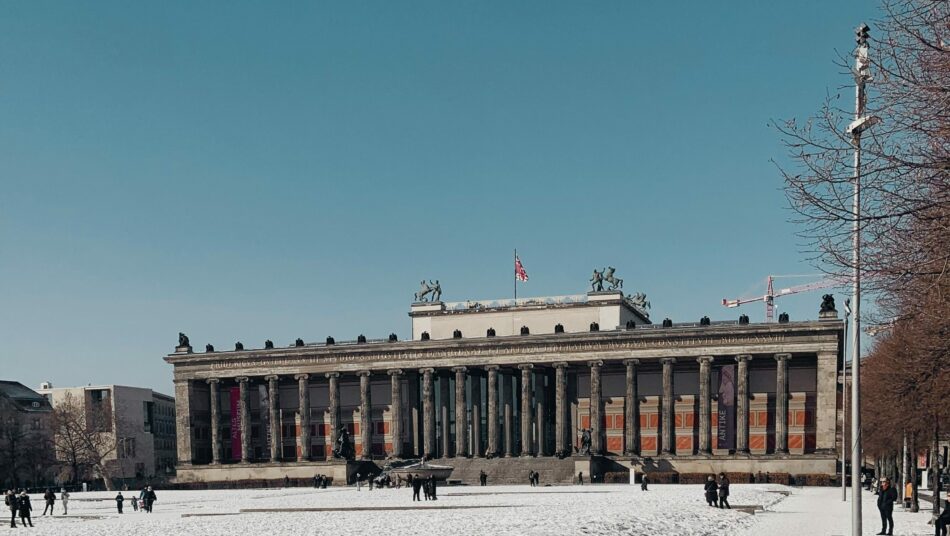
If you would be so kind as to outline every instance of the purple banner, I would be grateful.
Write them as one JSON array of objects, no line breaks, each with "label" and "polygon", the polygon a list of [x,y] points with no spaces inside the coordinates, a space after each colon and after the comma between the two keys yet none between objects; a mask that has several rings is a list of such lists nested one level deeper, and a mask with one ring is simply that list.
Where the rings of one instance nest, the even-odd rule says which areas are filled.
[{"label": "purple banner", "polygon": [[231,456],[232,460],[240,460],[242,452],[241,447],[241,421],[239,401],[240,391],[240,387],[231,387],[229,392],[230,402],[230,422]]},{"label": "purple banner", "polygon": [[726,365],[719,368],[717,435],[717,449],[723,449],[734,450],[736,442],[735,434],[736,410],[735,406],[736,394],[735,383],[736,365]]}]

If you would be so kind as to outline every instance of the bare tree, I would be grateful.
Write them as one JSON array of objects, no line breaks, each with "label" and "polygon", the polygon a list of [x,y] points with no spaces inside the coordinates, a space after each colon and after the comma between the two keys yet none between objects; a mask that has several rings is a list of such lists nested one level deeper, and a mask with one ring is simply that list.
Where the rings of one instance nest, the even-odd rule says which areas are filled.
[{"label": "bare tree", "polygon": [[113,489],[112,477],[117,447],[117,440],[114,428],[111,409],[107,405],[83,404],[68,392],[62,401],[55,406],[53,419],[54,431],[54,443],[58,457],[69,470],[72,481],[78,481],[88,469],[97,477],[102,478],[107,491]]},{"label": "bare tree", "polygon": [[[0,482],[4,482],[11,487],[19,487],[25,479],[36,485],[46,480],[50,476],[45,473],[52,458],[51,447],[40,426],[11,404],[0,399]],[[37,417],[37,421],[42,423],[42,419]]]}]

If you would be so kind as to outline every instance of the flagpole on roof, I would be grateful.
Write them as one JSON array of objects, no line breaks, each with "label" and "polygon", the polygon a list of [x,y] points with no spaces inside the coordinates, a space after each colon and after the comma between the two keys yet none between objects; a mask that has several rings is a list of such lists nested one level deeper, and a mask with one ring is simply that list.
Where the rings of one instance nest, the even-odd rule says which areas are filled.
[{"label": "flagpole on roof", "polygon": [[[515,269],[513,276],[514,274],[514,299],[517,300],[517,285],[518,279],[516,270]],[[514,257],[515,267],[517,264],[517,250],[515,247],[514,252]]]}]

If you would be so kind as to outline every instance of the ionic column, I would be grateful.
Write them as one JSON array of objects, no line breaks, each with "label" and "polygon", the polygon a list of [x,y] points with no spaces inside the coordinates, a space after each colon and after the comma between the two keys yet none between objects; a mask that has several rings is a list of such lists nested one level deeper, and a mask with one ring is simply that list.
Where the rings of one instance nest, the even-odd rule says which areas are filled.
[{"label": "ionic column", "polygon": [[742,453],[749,453],[749,406],[748,383],[748,364],[752,357],[751,355],[745,354],[736,356],[736,360],[738,363],[736,383],[737,384],[736,395],[737,399],[736,404],[736,451]]},{"label": "ionic column", "polygon": [[219,384],[219,379],[215,378],[206,380],[209,386],[210,394],[210,424],[212,457],[212,464],[221,464],[220,420],[220,407]]},{"label": "ionic column", "polygon": [[305,461],[310,459],[311,453],[310,414],[309,374],[298,374],[293,377],[298,381],[298,406],[300,426],[300,432],[298,438],[298,461]]},{"label": "ionic column", "polygon": [[426,368],[419,370],[423,375],[423,453],[425,458],[432,458],[436,448],[435,435],[435,419],[433,383],[433,377],[434,369],[430,368]]},{"label": "ionic column", "polygon": [[329,381],[329,400],[330,428],[330,444],[331,448],[335,448],[339,438],[340,418],[340,400],[339,381],[340,373],[336,372],[330,372],[325,374]]},{"label": "ionic column", "polygon": [[392,438],[392,449],[390,455],[393,458],[401,458],[403,449],[402,418],[402,399],[401,380],[403,372],[400,368],[387,371],[391,378],[391,417],[390,430]]},{"label": "ionic column", "polygon": [[450,405],[449,398],[450,400],[450,377],[448,371],[441,371],[439,375],[439,394],[440,428],[442,433],[440,438],[441,452],[442,457],[449,457],[453,455],[451,447]]},{"label": "ionic column", "polygon": [[512,378],[508,373],[503,373],[502,378],[502,399],[504,416],[504,456],[509,457],[513,456],[514,450],[513,421],[512,392]]},{"label": "ionic column", "polygon": [[672,454],[675,449],[674,440],[675,442],[675,418],[673,386],[673,365],[677,360],[674,358],[665,358],[660,360],[662,364],[663,391],[662,400],[662,453],[667,454]]},{"label": "ionic column", "polygon": [[556,450],[555,455],[560,457],[569,455],[571,452],[571,445],[567,437],[570,426],[567,421],[568,412],[567,389],[567,362],[559,362],[554,364],[556,372],[555,375],[555,446]]},{"label": "ionic column", "polygon": [[639,407],[638,374],[637,368],[639,364],[639,359],[628,359],[623,362],[626,368],[625,414],[624,419],[625,425],[624,429],[625,437],[625,455],[630,456],[638,456],[640,453],[640,414]]},{"label": "ionic column", "polygon": [[481,442],[481,405],[480,372],[474,371],[470,374],[471,380],[471,399],[472,410],[471,425],[471,455],[475,457],[482,457]]},{"label": "ionic column", "polygon": [[703,356],[697,359],[700,365],[699,382],[699,395],[700,399],[699,416],[699,452],[705,454],[711,453],[711,400],[710,396],[711,368],[711,364],[714,359],[712,356]]},{"label": "ionic column", "polygon": [[601,374],[601,369],[603,361],[590,361],[590,414],[591,436],[591,454],[599,455],[603,453],[602,405]]},{"label": "ionic column", "polygon": [[455,456],[459,457],[463,457],[467,456],[467,442],[466,438],[467,424],[467,413],[465,393],[466,381],[466,367],[459,366],[451,368],[455,375],[455,407],[456,443]]},{"label": "ionic column", "polygon": [[362,448],[361,459],[368,460],[372,458],[372,425],[371,414],[372,410],[370,382],[370,371],[360,371],[358,374],[360,378],[360,430]]},{"label": "ionic column", "polygon": [[788,360],[792,357],[790,353],[780,353],[773,356],[777,363],[776,376],[776,400],[775,409],[776,413],[775,426],[776,443],[775,448],[776,453],[783,454],[788,454],[788,390],[787,367]]},{"label": "ionic column", "polygon": [[545,407],[545,382],[546,372],[535,373],[535,388],[534,393],[536,404],[536,416],[534,425],[537,440],[535,454],[539,456],[545,456]]},{"label": "ionic column", "polygon": [[278,405],[278,375],[269,375],[264,378],[268,383],[268,399],[269,413],[268,417],[270,433],[270,460],[273,462],[279,461],[281,456],[281,442],[280,415]]},{"label": "ionic column", "polygon": [[251,434],[250,429],[250,409],[248,387],[249,377],[237,377],[236,380],[239,384],[239,401],[241,442],[241,463],[248,463],[250,459],[250,439]]},{"label": "ionic column", "polygon": [[521,371],[521,440],[521,456],[531,456],[533,452],[532,449],[532,430],[531,426],[532,422],[531,393],[531,371],[534,365],[528,364],[524,364],[517,366]]},{"label": "ionic column", "polygon": [[498,395],[497,391],[498,377],[498,371],[499,367],[496,365],[489,365],[485,367],[487,372],[487,441],[486,456],[491,457],[497,456],[499,452],[499,441],[498,426],[499,422],[498,409]]}]

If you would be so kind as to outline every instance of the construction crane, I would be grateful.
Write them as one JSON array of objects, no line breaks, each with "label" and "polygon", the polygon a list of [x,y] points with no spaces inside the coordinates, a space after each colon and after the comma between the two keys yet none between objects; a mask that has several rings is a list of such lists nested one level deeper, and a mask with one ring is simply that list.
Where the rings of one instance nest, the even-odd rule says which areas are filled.
[{"label": "construction crane", "polygon": [[722,305],[729,308],[735,308],[748,303],[760,301],[765,301],[766,322],[770,323],[774,322],[774,298],[805,292],[842,285],[843,280],[834,278],[825,279],[810,283],[780,289],[776,294],[773,289],[773,280],[780,278],[805,277],[812,277],[814,276],[794,275],[770,275],[766,277],[767,285],[767,290],[765,295],[731,300],[727,299],[722,299]]}]

